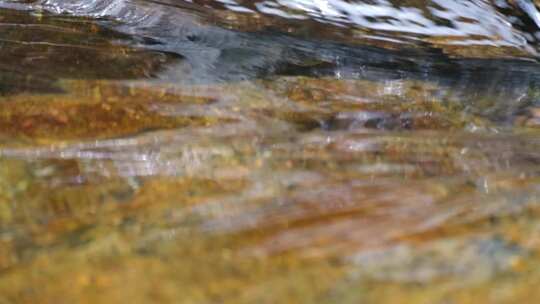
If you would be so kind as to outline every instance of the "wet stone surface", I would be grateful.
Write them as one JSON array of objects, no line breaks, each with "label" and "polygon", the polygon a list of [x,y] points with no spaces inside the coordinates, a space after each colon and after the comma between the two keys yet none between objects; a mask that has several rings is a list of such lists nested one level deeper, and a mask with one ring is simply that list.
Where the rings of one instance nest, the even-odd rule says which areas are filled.
[{"label": "wet stone surface", "polygon": [[540,204],[540,70],[537,61],[537,16],[532,2],[446,1],[157,1],[0,1],[0,284],[0,303],[527,303],[539,297]]}]

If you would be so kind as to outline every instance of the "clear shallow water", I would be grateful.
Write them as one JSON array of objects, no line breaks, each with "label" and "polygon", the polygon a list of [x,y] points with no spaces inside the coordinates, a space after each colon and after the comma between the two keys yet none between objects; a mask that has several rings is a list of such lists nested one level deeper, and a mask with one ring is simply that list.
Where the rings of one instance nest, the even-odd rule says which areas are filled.
[{"label": "clear shallow water", "polygon": [[538,91],[534,11],[528,5],[470,1],[453,4],[417,0],[404,3],[324,1],[234,2],[64,1],[22,2],[3,1],[0,13],[0,293],[0,303],[364,303],[524,303],[537,297],[539,172]]}]

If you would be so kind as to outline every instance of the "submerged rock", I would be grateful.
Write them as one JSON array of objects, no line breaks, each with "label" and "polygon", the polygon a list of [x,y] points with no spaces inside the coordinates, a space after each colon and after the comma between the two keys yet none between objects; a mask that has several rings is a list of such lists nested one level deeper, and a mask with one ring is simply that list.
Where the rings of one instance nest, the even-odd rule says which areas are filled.
[{"label": "submerged rock", "polygon": [[[276,74],[304,73],[341,75],[345,77],[363,78],[375,75],[380,78],[394,78],[398,77],[430,79],[435,78],[447,79],[448,73],[457,76],[485,68],[486,63],[461,59],[480,58],[500,58],[503,62],[488,64],[491,70],[501,74],[503,70],[520,71],[525,67],[531,78],[538,78],[535,65],[530,62],[536,58],[536,27],[527,25],[535,15],[532,6],[517,5],[511,6],[500,1],[495,3],[479,0],[471,0],[450,4],[445,1],[414,1],[398,4],[386,0],[366,2],[325,1],[326,5],[316,2],[310,4],[299,1],[230,2],[224,3],[200,1],[195,2],[100,0],[86,1],[44,0],[42,1],[0,2],[6,7],[100,19],[100,24],[131,37],[142,47],[181,55],[187,61],[167,75],[180,81],[203,83],[246,79]],[[513,62],[508,59],[526,60],[527,64]],[[190,74],[188,78],[184,74],[186,69]],[[504,15],[499,8],[508,11]]]}]

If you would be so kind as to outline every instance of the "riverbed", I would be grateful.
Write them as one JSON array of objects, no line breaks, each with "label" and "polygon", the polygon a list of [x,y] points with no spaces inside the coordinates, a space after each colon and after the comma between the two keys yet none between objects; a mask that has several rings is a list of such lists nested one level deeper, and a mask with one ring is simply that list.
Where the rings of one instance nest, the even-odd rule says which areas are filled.
[{"label": "riverbed", "polygon": [[540,296],[540,65],[538,61],[540,19],[534,1],[402,1],[286,0],[264,1],[156,0],[0,0],[0,303],[262,303],[534,303]]}]

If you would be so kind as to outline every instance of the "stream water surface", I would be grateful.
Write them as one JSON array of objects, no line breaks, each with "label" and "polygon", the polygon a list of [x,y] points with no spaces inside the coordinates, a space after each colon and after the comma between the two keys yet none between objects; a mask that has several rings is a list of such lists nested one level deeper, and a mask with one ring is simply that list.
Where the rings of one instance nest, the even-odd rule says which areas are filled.
[{"label": "stream water surface", "polygon": [[540,103],[540,15],[533,1],[441,0],[253,0],[0,0],[0,303],[372,303],[535,303],[540,297]]}]

